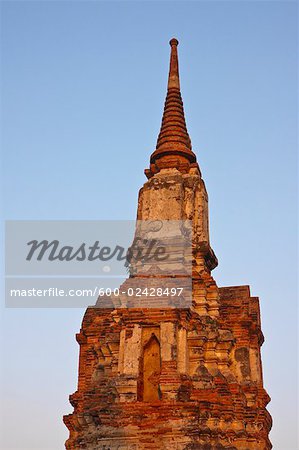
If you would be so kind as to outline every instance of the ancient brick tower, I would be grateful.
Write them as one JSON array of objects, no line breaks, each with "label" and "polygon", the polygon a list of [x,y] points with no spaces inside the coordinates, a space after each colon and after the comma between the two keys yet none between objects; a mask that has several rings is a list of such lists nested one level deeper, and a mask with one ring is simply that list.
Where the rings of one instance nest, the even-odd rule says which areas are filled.
[{"label": "ancient brick tower", "polygon": [[156,149],[151,156],[149,169],[145,171],[148,180],[140,190],[137,218],[143,220],[161,219],[166,220],[192,219],[193,232],[192,251],[192,304],[188,309],[152,308],[148,309],[128,308],[105,309],[87,308],[81,330],[77,337],[80,349],[78,390],[69,397],[75,411],[63,419],[70,432],[66,445],[68,450],[81,449],[96,450],[167,449],[172,450],[219,449],[266,450],[272,448],[268,436],[271,426],[271,418],[265,407],[270,400],[263,386],[260,348],[263,342],[258,298],[251,297],[248,285],[219,288],[210,273],[217,265],[217,259],[209,243],[208,214],[208,197],[187,130],[180,91],[177,50],[178,41],[172,38],[168,88],[162,123]]}]

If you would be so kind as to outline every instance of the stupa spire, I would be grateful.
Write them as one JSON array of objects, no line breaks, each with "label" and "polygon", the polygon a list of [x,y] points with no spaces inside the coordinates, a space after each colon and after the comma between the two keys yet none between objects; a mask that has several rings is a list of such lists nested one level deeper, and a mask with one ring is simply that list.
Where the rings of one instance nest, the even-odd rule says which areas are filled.
[{"label": "stupa spire", "polygon": [[191,142],[186,125],[182,98],[180,90],[179,69],[177,46],[178,46],[178,40],[174,38],[170,40],[171,51],[167,93],[165,103],[161,127],[157,142],[156,149],[151,156],[150,162],[151,164],[150,170],[146,170],[146,175],[149,177],[163,168],[176,168],[184,172],[188,172],[191,163],[196,163],[196,157],[192,150]]}]

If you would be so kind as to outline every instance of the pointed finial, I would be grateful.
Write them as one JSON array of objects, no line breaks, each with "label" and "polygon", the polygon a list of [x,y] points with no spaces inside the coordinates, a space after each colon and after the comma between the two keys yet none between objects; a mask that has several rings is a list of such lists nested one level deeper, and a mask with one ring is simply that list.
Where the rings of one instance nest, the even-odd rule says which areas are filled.
[{"label": "pointed finial", "polygon": [[173,88],[175,88],[180,89],[179,74],[178,60],[177,47],[179,43],[177,39],[176,38],[172,38],[169,43],[171,47],[170,65],[169,72],[168,85],[168,89]]}]

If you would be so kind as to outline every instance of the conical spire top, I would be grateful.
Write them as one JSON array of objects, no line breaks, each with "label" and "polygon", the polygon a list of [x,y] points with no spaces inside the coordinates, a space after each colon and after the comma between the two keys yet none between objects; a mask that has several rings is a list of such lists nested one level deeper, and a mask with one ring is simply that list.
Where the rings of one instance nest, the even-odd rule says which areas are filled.
[{"label": "conical spire top", "polygon": [[190,165],[195,163],[197,168],[196,157],[192,150],[191,141],[188,134],[185,120],[183,104],[180,89],[179,73],[178,54],[177,52],[178,40],[174,38],[170,40],[171,51],[167,93],[161,127],[157,142],[156,149],[151,156],[150,163],[151,163],[150,170],[146,170],[146,175],[149,177],[158,172],[163,168],[175,168],[185,173],[189,171]]}]

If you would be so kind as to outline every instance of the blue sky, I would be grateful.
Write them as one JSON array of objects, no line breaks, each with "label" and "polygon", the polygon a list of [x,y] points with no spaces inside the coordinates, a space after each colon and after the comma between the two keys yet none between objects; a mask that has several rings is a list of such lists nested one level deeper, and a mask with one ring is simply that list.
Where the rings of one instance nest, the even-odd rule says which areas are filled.
[{"label": "blue sky", "polygon": [[[168,40],[175,35],[180,41],[179,50],[181,85],[188,128],[209,194],[211,243],[220,262],[213,275],[220,286],[250,284],[252,295],[260,297],[264,336],[263,359],[265,386],[272,398],[269,408],[274,421],[271,437],[275,450],[297,450],[296,434],[297,342],[296,328],[296,131],[297,3],[284,1],[103,2],[99,1],[9,1],[1,3],[2,32],[2,115],[3,219],[135,219],[138,190],[145,181],[143,171],[155,146],[160,124],[166,88],[169,54]],[[76,389],[78,354],[75,333],[79,331],[83,310],[68,309],[46,310],[2,310],[2,351],[5,364],[1,371],[3,390],[3,449],[61,449],[68,433],[62,422],[62,415],[71,411],[67,396]]]}]

